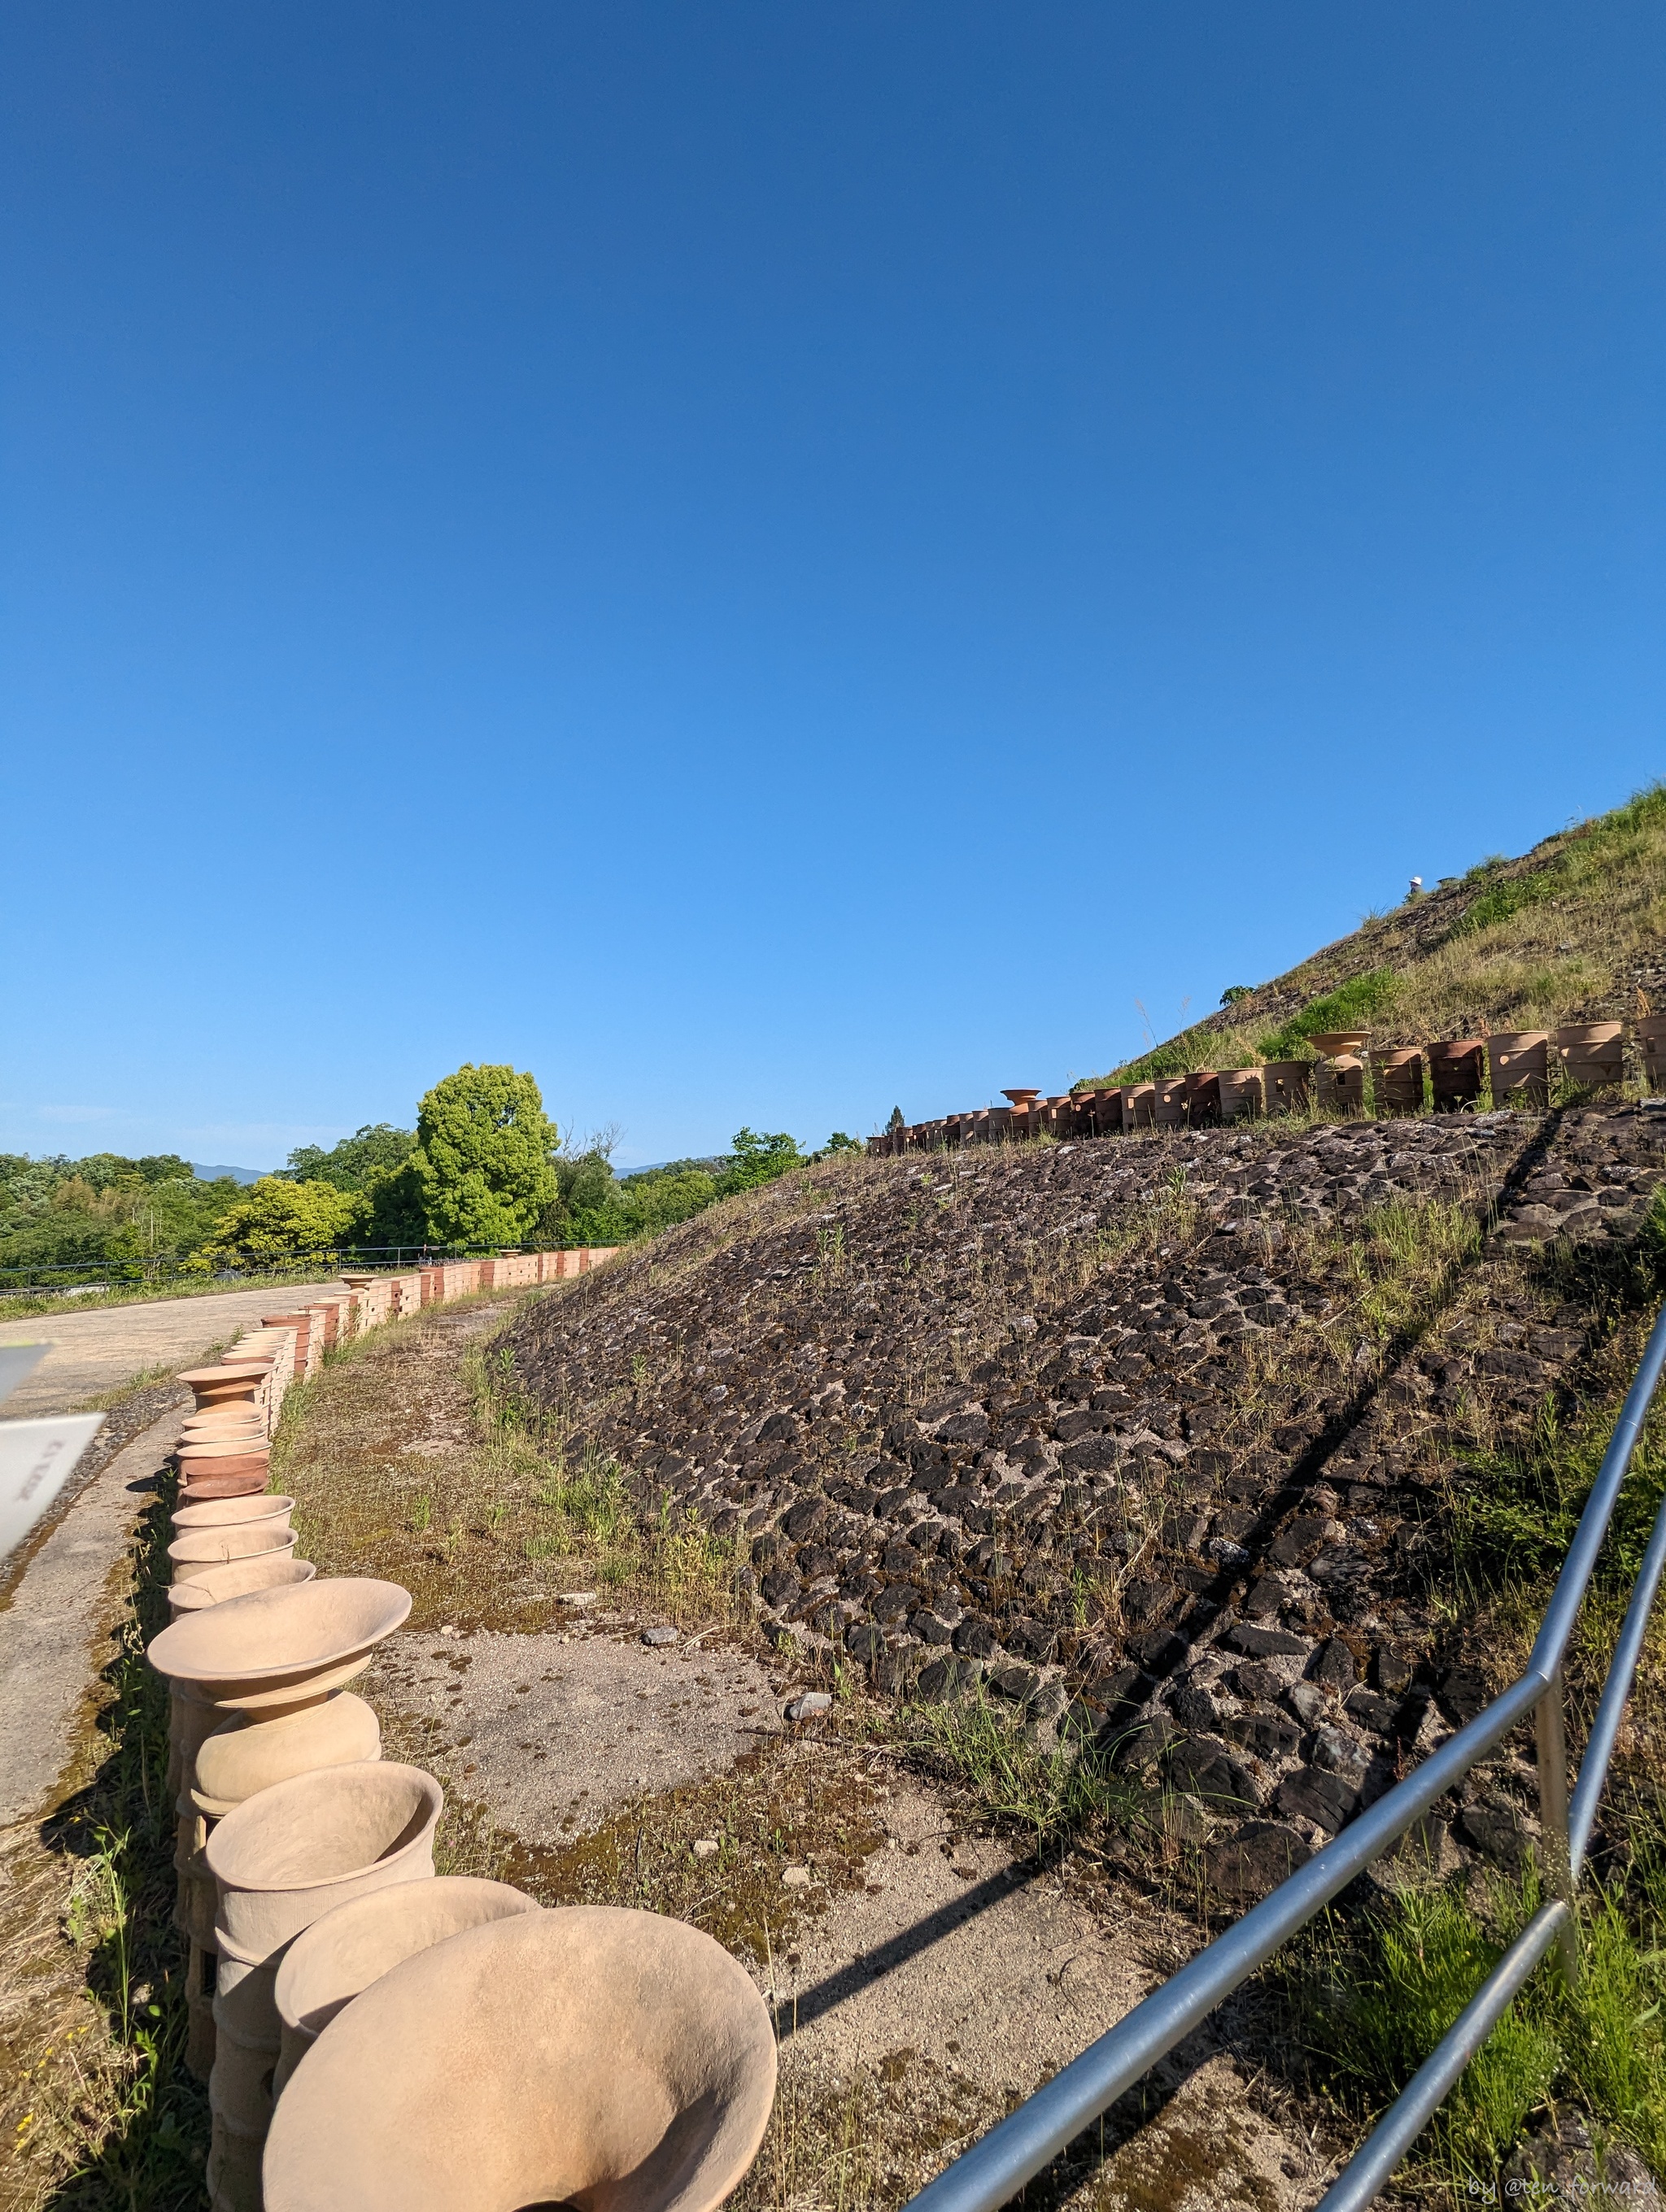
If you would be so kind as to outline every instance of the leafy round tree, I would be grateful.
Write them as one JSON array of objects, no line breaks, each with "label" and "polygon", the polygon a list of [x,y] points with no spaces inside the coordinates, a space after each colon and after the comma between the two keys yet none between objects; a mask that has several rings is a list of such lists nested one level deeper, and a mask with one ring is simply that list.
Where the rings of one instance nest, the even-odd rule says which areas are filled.
[{"label": "leafy round tree", "polygon": [[322,1182],[295,1182],[273,1176],[260,1178],[221,1218],[211,1237],[201,1247],[198,1256],[204,1260],[277,1261],[324,1255],[351,1241],[365,1212],[364,1200],[356,1194],[344,1193]]},{"label": "leafy round tree", "polygon": [[536,1079],[508,1066],[465,1064],[425,1094],[420,1103],[417,1120],[418,1146],[402,1174],[414,1174],[429,1236],[437,1242],[466,1245],[514,1244],[532,1234],[558,1193],[553,1156],[559,1133],[545,1115]]}]

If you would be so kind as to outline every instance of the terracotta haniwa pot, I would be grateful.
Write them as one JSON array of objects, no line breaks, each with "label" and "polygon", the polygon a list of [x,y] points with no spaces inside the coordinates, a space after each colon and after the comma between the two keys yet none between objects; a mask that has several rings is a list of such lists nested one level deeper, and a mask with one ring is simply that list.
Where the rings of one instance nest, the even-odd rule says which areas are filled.
[{"label": "terracotta haniwa pot", "polygon": [[1618,1086],[1623,1079],[1624,1066],[1623,1025],[1618,1022],[1560,1027],[1552,1034],[1552,1048],[1569,1083],[1583,1090]]},{"label": "terracotta haniwa pot", "polygon": [[1549,1082],[1549,1035],[1548,1031],[1496,1034],[1487,1042],[1493,1094],[1495,1104],[1511,1096],[1521,1096],[1538,1103],[1547,1103]]},{"label": "terracotta haniwa pot", "polygon": [[1155,1083],[1152,1116],[1154,1125],[1160,1127],[1183,1127],[1186,1118],[1187,1079],[1183,1076],[1158,1079]]},{"label": "terracotta haniwa pot", "polygon": [[258,1411],[233,1424],[205,1420],[201,1424],[188,1420],[182,1427],[177,1448],[200,1449],[210,1444],[233,1445],[246,1449],[270,1445],[271,1439],[264,1417]]},{"label": "terracotta haniwa pot", "polygon": [[[242,1711],[255,1715],[293,1747],[278,1723],[301,1709],[316,1708],[365,1667],[376,1643],[402,1622],[410,1610],[410,1595],[394,1585],[360,1577],[275,1585],[193,1610],[180,1611],[151,1643],[146,1656],[170,1680],[173,1693],[169,1765],[181,1825],[179,1915],[192,1940],[222,1949],[214,1928],[204,1928],[201,1890],[212,1877],[202,1853],[204,1814],[195,1796],[198,1752],[210,1729],[194,1723],[198,1711],[211,1712],[210,1729]],[[351,1723],[325,1718],[309,1724],[321,1744],[320,1762],[343,1758],[343,1737],[351,1747]],[[248,1737],[238,1747],[245,1765],[260,1755],[258,1739]]]},{"label": "terracotta haniwa pot", "polygon": [[189,1680],[170,1684],[170,1721],[168,1788],[179,1799],[188,1788],[198,1746],[226,1717]]},{"label": "terracotta haniwa pot", "polygon": [[1371,1063],[1378,1110],[1398,1115],[1420,1111],[1424,1103],[1424,1059],[1421,1052],[1415,1048],[1371,1052]]},{"label": "terracotta haniwa pot", "polygon": [[1189,1126],[1195,1127],[1208,1126],[1221,1119],[1221,1103],[1219,1075],[1214,1071],[1197,1070],[1188,1074],[1184,1079],[1187,1119]]},{"label": "terracotta haniwa pot", "polygon": [[181,1438],[177,1455],[183,1460],[189,1458],[204,1462],[218,1458],[234,1459],[255,1455],[270,1455],[271,1443],[268,1437],[258,1432],[253,1435],[231,1435]]},{"label": "terracotta haniwa pot", "polygon": [[222,1456],[269,1450],[271,1440],[263,1423],[257,1421],[241,1429],[216,1428],[208,1432],[195,1431],[188,1425],[181,1433],[175,1449],[177,1453],[202,1455],[210,1447],[222,1447]]},{"label": "terracotta haniwa pot", "polygon": [[1352,1115],[1363,1113],[1365,1103],[1365,1065],[1359,1058],[1349,1056],[1338,1056],[1325,1060],[1314,1069],[1316,1103],[1330,1110]]},{"label": "terracotta haniwa pot", "polygon": [[1004,1089],[1002,1093],[1015,1108],[1025,1107],[1040,1096],[1038,1090],[1031,1088]]},{"label": "terracotta haniwa pot", "polygon": [[293,1551],[298,1540],[295,1531],[266,1521],[188,1531],[168,1546],[167,1553],[177,1576],[181,1569],[203,1565],[222,1565],[247,1557]]},{"label": "terracotta haniwa pot", "polygon": [[290,1553],[261,1554],[222,1566],[201,1566],[190,1570],[188,1578],[177,1578],[167,1591],[171,1611],[175,1615],[268,1588],[288,1587],[315,1578],[317,1570],[313,1563],[295,1559]]},{"label": "terracotta haniwa pot", "polygon": [[291,1587],[256,1591],[178,1619],[152,1640],[146,1655],[150,1663],[164,1674],[196,1682],[223,1711],[275,1711],[339,1686],[362,1670],[376,1644],[402,1625],[411,1607],[410,1595],[398,1586],[368,1577],[325,1577]]},{"label": "terracotta haniwa pot", "polygon": [[477,1878],[446,1877],[376,1892],[337,1908],[301,1934],[285,1954],[276,1978],[275,1996],[281,2023],[281,2057],[272,2087],[277,2095],[319,2035],[350,2002],[402,1961],[465,1929],[540,1910],[535,1899],[506,1884]]},{"label": "terracotta haniwa pot", "polygon": [[1310,1036],[1306,1041],[1322,1058],[1333,1059],[1344,1057],[1355,1058],[1363,1053],[1369,1042],[1370,1031],[1360,1030],[1350,1032],[1319,1033]]},{"label": "terracotta haniwa pot", "polygon": [[220,1893],[214,1937],[220,1960],[214,2006],[216,2053],[209,2086],[213,2131],[209,2173],[214,2212],[259,2212],[258,2149],[269,2123],[282,2033],[273,1992],[280,1954],[291,1937],[333,1907],[371,1889],[432,1878],[432,1838],[442,1801],[438,1784],[418,1769],[363,1763],[310,1772],[281,1782],[246,1799],[212,1832],[204,1854]]},{"label": "terracotta haniwa pot", "polygon": [[1150,1081],[1124,1086],[1122,1096],[1122,1127],[1126,1133],[1152,1127],[1154,1121],[1156,1085]]},{"label": "terracotta haniwa pot", "polygon": [[1453,1110],[1478,1100],[1481,1091],[1487,1048],[1483,1040],[1474,1038],[1433,1043],[1429,1048],[1431,1082],[1436,1110]]},{"label": "terracotta haniwa pot", "polygon": [[198,1748],[223,1717],[192,1683],[179,1682],[170,1685],[170,1719],[167,1786],[173,1794],[176,1819],[176,1838],[173,1861],[177,1878],[173,1922],[194,1948],[211,1951],[214,1947],[215,1884],[201,1854],[207,1833],[205,1821],[192,1803],[189,1794]]},{"label": "terracotta haniwa pot", "polygon": [[176,1507],[170,1518],[176,1534],[200,1528],[214,1528],[269,1520],[287,1526],[295,1500],[290,1497],[266,1492],[246,1498],[219,1500]]},{"label": "terracotta haniwa pot", "polygon": [[1642,1062],[1645,1084],[1650,1093],[1657,1093],[1666,1088],[1666,1015],[1639,1016],[1633,1022],[1633,1030]]},{"label": "terracotta haniwa pot", "polygon": [[1262,1072],[1259,1067],[1232,1071],[1221,1071],[1218,1076],[1219,1118],[1225,1123],[1258,1117],[1263,1109]]},{"label": "terracotta haniwa pot", "polygon": [[351,1899],[407,1881],[433,1878],[433,1834],[444,1802],[440,1784],[423,1771],[386,1761],[338,1765],[295,1776],[246,1799],[213,1830],[204,1854],[220,1891],[216,1929],[221,1952],[252,1964],[271,1960],[305,1927]]},{"label": "terracotta haniwa pot", "polygon": [[1265,1112],[1269,1115],[1306,1110],[1310,1099],[1310,1081],[1314,1063],[1304,1061],[1286,1061],[1266,1064],[1262,1070]]},{"label": "terracotta haniwa pot", "polygon": [[249,1449],[240,1443],[228,1448],[216,1445],[202,1447],[181,1446],[176,1455],[178,1464],[187,1482],[222,1480],[257,1472],[270,1473],[270,1449],[263,1443]]},{"label": "terracotta haniwa pot", "polygon": [[338,1692],[286,1713],[257,1720],[243,1715],[219,1725],[198,1746],[191,1796],[193,1808],[209,1820],[222,1820],[246,1800],[295,1776],[328,1767],[380,1759],[381,1744],[379,1723],[370,1706],[350,1692]]},{"label": "terracotta haniwa pot", "polygon": [[189,1384],[197,1396],[198,1411],[254,1401],[269,1377],[274,1363],[268,1358],[257,1361],[221,1363],[213,1366],[182,1372],[179,1379]]},{"label": "terracotta haniwa pot", "polygon": [[1091,1133],[1100,1136],[1122,1133],[1122,1086],[1116,1086],[1089,1095],[1085,1108]]},{"label": "terracotta haniwa pot", "polygon": [[406,1960],[364,1990],[324,2032],[289,2082],[274,2115],[264,2167],[266,2212],[510,2212],[511,2208],[572,2203],[603,2212],[713,2212],[741,2181],[760,2146],[773,2102],[777,2062],[769,2014],[748,1975],[709,1936],[660,1915],[587,1905],[524,1915],[470,1929]]},{"label": "terracotta haniwa pot", "polygon": [[240,1473],[227,1473],[222,1467],[211,1474],[193,1472],[180,1492],[181,1501],[189,1505],[217,1499],[264,1494],[270,1477],[270,1465],[263,1460],[258,1466]]}]

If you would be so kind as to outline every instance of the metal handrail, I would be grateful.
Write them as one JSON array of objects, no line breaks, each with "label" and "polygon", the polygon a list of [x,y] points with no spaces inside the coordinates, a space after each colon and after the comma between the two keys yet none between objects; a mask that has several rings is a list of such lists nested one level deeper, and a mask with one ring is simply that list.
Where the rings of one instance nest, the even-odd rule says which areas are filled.
[{"label": "metal handrail", "polygon": [[1571,1978],[1578,1971],[1573,1893],[1666,1556],[1666,1502],[1662,1503],[1611,1664],[1570,1810],[1563,1711],[1563,1664],[1581,1603],[1666,1360],[1666,1308],[1653,1327],[1522,1677],[1305,1864],[917,2193],[904,2212],[996,2212],[1365,1869],[1529,1712],[1537,1716],[1541,1820],[1554,1897],[1533,1918],[1316,2211],[1358,2212],[1374,2198],[1539,1960],[1554,1943]]}]

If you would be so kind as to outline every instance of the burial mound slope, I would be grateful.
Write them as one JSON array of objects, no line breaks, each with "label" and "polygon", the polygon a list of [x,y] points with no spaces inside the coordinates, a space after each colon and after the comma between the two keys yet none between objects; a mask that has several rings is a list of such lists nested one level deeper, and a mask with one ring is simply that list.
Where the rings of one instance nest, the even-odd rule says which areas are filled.
[{"label": "burial mound slope", "polygon": [[1305,1053],[1301,1038],[1320,1031],[1368,1028],[1375,1049],[1475,1035],[1626,1018],[1651,1006],[1666,1012],[1666,785],[1656,785],[1614,811],[1569,826],[1516,860],[1497,856],[1386,913],[1365,917],[1359,928],[1107,1075],[1081,1079],[1078,1091],[1206,1067],[1231,1068]]},{"label": "burial mound slope", "polygon": [[[927,1160],[841,1158],[700,1217],[520,1314],[506,1336],[522,1387],[548,1408],[571,1466],[587,1453],[625,1468],[646,1515],[686,1510],[742,1547],[771,1632],[860,1666],[881,1692],[943,1698],[976,1679],[1023,1710],[1032,1740],[1089,1735],[1126,1779],[1132,1803],[1201,1844],[1216,1893],[1243,1897],[1281,1877],[1478,1705],[1521,1654],[1494,1647],[1488,1590],[1552,1571],[1566,1540],[1570,1451],[1624,1385],[1657,1285],[1652,1196],[1666,1164],[1666,1109],[1621,1106],[1401,1121],[1279,1126],[984,1150]],[[1517,1863],[1532,1831],[1532,1770],[1511,1754],[1476,1776],[1430,1833],[1431,1848]]]}]

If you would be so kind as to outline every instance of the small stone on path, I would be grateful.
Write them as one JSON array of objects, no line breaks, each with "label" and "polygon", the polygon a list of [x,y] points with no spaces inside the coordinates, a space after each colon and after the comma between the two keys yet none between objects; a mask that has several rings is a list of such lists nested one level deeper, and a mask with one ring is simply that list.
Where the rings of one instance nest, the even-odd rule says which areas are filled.
[{"label": "small stone on path", "polygon": [[692,1846],[693,1855],[697,1858],[707,1858],[715,1856],[720,1850],[720,1841],[714,1838],[702,1838],[695,1841]]},{"label": "small stone on path", "polygon": [[672,1644],[678,1640],[678,1632],[667,1625],[651,1628],[642,1632],[641,1641],[646,1645],[658,1647]]},{"label": "small stone on path", "polygon": [[807,1866],[797,1865],[784,1868],[781,1878],[784,1885],[790,1887],[801,1888],[809,1887],[812,1879],[811,1869]]},{"label": "small stone on path", "polygon": [[790,1722],[798,1722],[830,1709],[833,1701],[830,1693],[818,1692],[802,1693],[785,1707],[785,1717]]}]

